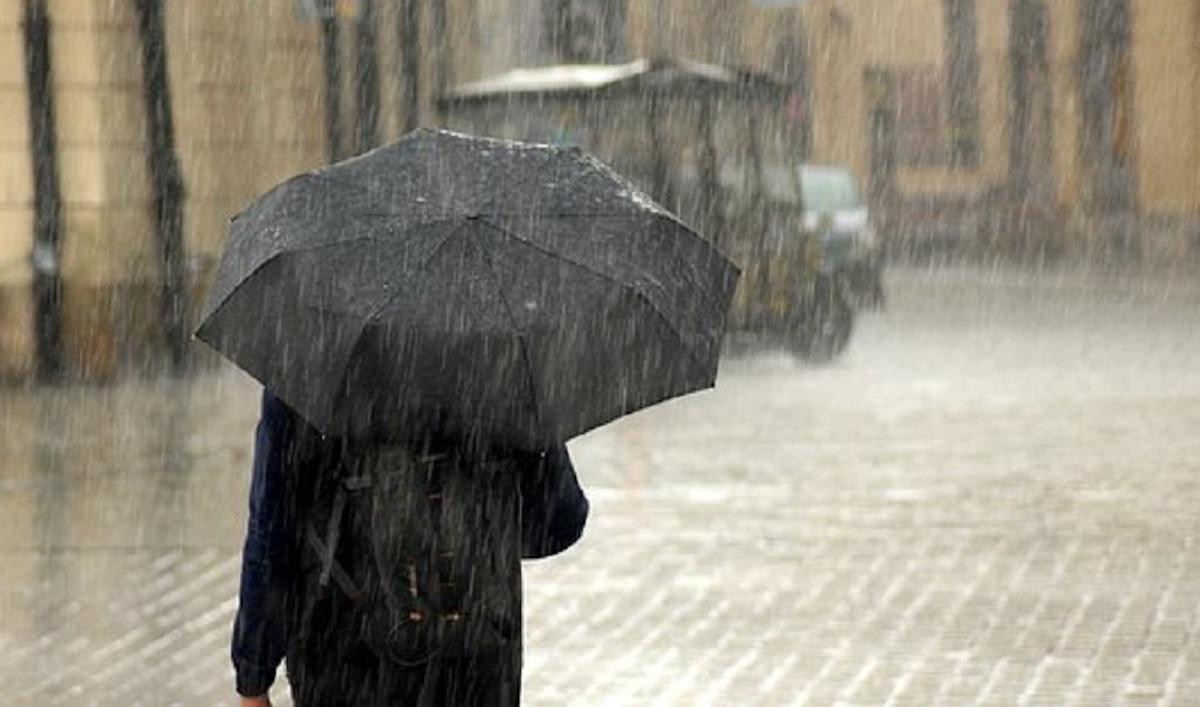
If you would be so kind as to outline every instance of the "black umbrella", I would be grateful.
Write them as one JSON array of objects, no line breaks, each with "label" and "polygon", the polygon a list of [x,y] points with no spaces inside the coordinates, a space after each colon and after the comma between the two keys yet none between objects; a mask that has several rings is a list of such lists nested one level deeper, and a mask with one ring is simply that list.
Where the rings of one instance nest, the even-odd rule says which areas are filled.
[{"label": "black umbrella", "polygon": [[434,424],[525,445],[564,440],[634,410],[714,384],[726,310],[738,276],[736,267],[702,238],[599,161],[577,149],[479,138],[440,131],[419,130],[388,146],[290,180],[267,192],[235,219],[197,336],[262,382],[323,432],[356,433],[370,431],[401,437]]}]

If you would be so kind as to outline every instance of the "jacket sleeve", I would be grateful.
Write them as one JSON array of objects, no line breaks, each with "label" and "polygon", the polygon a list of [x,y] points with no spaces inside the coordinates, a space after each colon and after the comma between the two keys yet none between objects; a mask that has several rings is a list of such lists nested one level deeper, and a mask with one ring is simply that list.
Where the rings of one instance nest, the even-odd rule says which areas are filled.
[{"label": "jacket sleeve", "polygon": [[283,488],[287,450],[292,432],[289,410],[271,392],[264,391],[261,416],[256,429],[247,531],[244,545],[238,608],[233,629],[231,655],[236,673],[236,689],[240,695],[255,696],[266,693],[274,680],[277,667],[285,654],[287,641],[286,602],[288,541],[284,535]]},{"label": "jacket sleeve", "polygon": [[562,552],[572,545],[581,537],[589,511],[589,503],[579,483],[569,454],[565,445],[558,445],[540,453],[528,456],[521,474],[522,526],[522,557],[527,559],[542,558]]}]

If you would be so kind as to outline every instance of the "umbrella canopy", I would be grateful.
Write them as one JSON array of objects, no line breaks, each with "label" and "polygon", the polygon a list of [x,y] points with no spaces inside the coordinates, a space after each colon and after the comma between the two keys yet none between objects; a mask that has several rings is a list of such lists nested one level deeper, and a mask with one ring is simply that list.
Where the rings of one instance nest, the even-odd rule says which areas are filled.
[{"label": "umbrella canopy", "polygon": [[564,440],[634,410],[714,384],[726,312],[738,275],[736,267],[712,246],[606,166],[576,149],[479,138],[441,131],[418,130],[391,145],[288,181],[267,192],[235,219],[197,336],[259,380],[323,432],[406,437],[433,425],[457,434],[477,434],[524,446]]}]

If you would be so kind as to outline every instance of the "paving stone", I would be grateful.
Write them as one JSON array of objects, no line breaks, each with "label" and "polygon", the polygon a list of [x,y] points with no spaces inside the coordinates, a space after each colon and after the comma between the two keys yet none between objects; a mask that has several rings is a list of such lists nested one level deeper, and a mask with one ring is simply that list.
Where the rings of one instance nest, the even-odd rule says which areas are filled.
[{"label": "paving stone", "polygon": [[[727,360],[717,390],[643,412],[571,443],[571,450],[594,505],[584,541],[561,557],[526,564],[525,704],[532,705],[1026,705],[1200,704],[1200,544],[1193,506],[1200,493],[1200,376],[1191,353],[1200,349],[1200,286],[1124,280],[1099,284],[1088,274],[1036,275],[948,268],[895,270],[889,311],[862,319],[848,354],[827,367],[809,367],[770,353]],[[0,543],[0,705],[229,704],[233,692],[227,645],[236,596],[256,387],[242,375],[223,370],[192,381],[134,382],[111,389],[10,392],[0,398],[0,514],[14,529]],[[281,673],[275,704],[289,704]]]}]

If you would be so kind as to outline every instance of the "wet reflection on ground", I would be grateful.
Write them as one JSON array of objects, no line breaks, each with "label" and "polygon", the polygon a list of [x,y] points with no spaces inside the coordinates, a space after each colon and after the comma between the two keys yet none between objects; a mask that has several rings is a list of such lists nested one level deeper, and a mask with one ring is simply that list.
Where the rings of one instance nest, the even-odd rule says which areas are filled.
[{"label": "wet reflection on ground", "polygon": [[[527,567],[527,704],[717,704],[864,703],[963,704],[1045,697],[1054,703],[1145,694],[1182,704],[1200,688],[1193,600],[1200,594],[1195,505],[1200,485],[1200,287],[1195,279],[966,268],[893,270],[889,310],[862,319],[846,357],[816,369],[770,353],[728,359],[717,391],[668,403],[581,438],[570,446],[595,505],[587,537],[571,554]],[[233,693],[227,660],[258,388],[247,376],[224,370],[186,381],[135,381],[113,388],[9,389],[0,398],[0,513],[6,528],[0,540],[0,704],[226,704]]]}]

